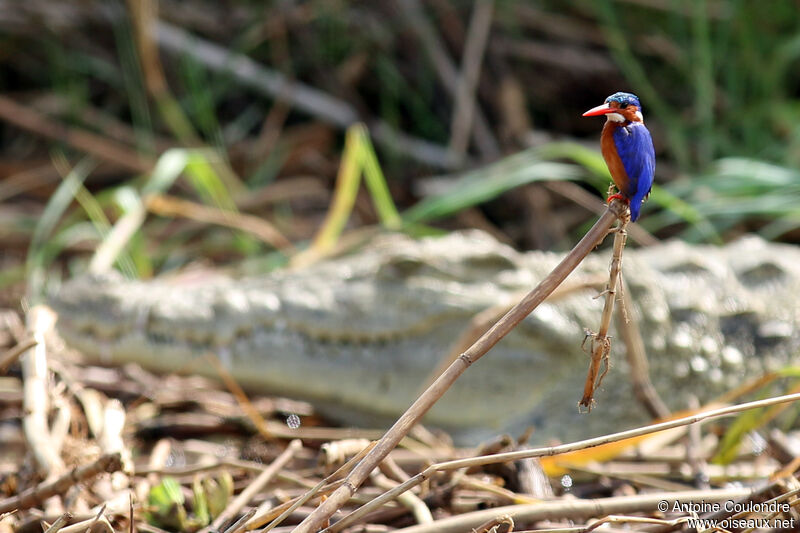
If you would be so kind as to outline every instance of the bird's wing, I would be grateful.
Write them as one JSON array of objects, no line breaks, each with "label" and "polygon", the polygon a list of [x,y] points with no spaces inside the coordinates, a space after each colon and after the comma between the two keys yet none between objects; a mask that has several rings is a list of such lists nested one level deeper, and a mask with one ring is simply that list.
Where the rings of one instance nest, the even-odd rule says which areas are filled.
[{"label": "bird's wing", "polygon": [[632,202],[638,206],[650,191],[653,181],[655,166],[655,157],[654,148],[651,136],[644,124],[636,123],[625,127],[616,128],[613,135],[616,148],[629,179],[628,194]]}]

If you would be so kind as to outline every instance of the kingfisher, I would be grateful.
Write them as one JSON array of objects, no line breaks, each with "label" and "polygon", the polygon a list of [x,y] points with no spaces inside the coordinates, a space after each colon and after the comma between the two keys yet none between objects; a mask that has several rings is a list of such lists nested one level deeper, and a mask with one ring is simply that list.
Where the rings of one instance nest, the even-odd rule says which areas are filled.
[{"label": "kingfisher", "polygon": [[651,134],[645,126],[639,98],[632,93],[618,92],[608,97],[603,104],[587,111],[582,115],[586,117],[606,115],[606,122],[601,133],[601,151],[619,193],[609,196],[608,201],[618,198],[626,202],[630,206],[631,220],[637,221],[642,203],[649,196],[654,179],[655,155]]}]

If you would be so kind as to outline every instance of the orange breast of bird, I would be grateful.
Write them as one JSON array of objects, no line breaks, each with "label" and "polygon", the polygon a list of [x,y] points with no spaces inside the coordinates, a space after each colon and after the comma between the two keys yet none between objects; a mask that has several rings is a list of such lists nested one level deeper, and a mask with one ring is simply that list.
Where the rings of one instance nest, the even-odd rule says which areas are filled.
[{"label": "orange breast of bird", "polygon": [[601,152],[611,174],[613,180],[620,193],[629,197],[629,181],[628,176],[616,147],[613,135],[614,130],[618,127],[620,127],[620,123],[614,122],[609,120],[604,125],[601,136]]}]

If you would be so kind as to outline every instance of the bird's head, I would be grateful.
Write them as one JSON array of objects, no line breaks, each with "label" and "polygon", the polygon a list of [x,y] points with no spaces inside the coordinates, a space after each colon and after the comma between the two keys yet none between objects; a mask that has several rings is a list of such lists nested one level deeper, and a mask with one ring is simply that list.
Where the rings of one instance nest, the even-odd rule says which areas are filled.
[{"label": "bird's head", "polygon": [[589,110],[582,115],[585,117],[606,115],[607,120],[615,122],[643,122],[643,116],[641,110],[641,106],[638,97],[633,94],[624,92],[617,92],[606,98],[605,103]]}]

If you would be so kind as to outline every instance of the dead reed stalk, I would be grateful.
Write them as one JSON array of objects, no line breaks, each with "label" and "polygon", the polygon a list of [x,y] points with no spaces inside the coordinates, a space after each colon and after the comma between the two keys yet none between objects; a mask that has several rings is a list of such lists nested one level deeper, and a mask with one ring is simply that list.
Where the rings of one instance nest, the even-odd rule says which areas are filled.
[{"label": "dead reed stalk", "polygon": [[615,199],[595,224],[564,259],[529,293],[451,364],[423,394],[418,398],[383,436],[373,448],[345,479],[343,484],[294,529],[294,533],[314,533],[322,528],[332,515],[349,500],[375,467],[380,463],[408,432],[441,397],[467,368],[481,357],[507,334],[553,292],[596,246],[604,239],[613,222],[628,215],[627,205]]}]

